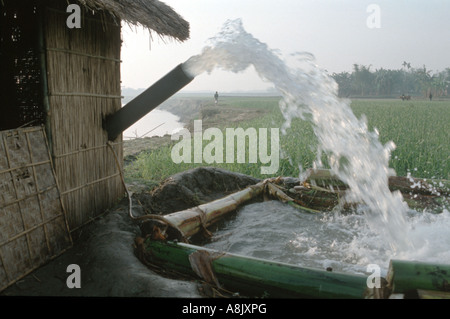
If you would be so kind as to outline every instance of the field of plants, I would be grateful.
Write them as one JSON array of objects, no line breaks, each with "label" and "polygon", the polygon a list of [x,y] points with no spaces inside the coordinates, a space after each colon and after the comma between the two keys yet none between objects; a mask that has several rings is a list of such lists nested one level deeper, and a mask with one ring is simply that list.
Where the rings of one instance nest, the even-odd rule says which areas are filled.
[{"label": "field of plants", "polygon": [[[413,177],[444,179],[450,179],[450,145],[449,141],[450,133],[449,123],[450,115],[450,100],[435,101],[431,101],[423,99],[406,101],[390,99],[364,100],[352,100],[351,106],[355,115],[359,118],[363,113],[367,118],[370,130],[377,129],[381,143],[392,141],[396,144],[396,148],[391,155],[390,165],[399,176],[406,176],[409,172]],[[286,135],[280,134],[280,142],[281,152],[279,169],[275,175],[262,175],[260,169],[261,163],[251,164],[247,161],[243,163],[174,163],[171,157],[171,151],[175,143],[164,145],[155,150],[140,153],[134,161],[125,167],[125,173],[128,179],[142,179],[158,182],[171,175],[198,166],[214,166],[262,178],[274,176],[298,176],[301,169],[310,169],[317,157],[317,141],[310,123],[299,119],[293,122]],[[257,108],[264,110],[263,115],[256,118],[237,123],[244,129],[249,128],[280,128],[284,120],[278,106],[279,97],[227,97],[222,99],[218,109],[222,107],[242,109]],[[215,123],[216,127],[223,130],[227,127],[237,127],[235,123],[228,123],[224,120],[219,123]],[[327,160],[323,155],[324,166]],[[202,118],[201,112],[197,118]],[[204,141],[205,146],[210,141]]]}]

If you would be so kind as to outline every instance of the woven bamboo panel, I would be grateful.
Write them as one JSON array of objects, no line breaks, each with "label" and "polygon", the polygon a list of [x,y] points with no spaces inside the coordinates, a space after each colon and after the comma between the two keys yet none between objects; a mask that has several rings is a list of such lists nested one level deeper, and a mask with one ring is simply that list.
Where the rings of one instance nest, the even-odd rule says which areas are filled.
[{"label": "woven bamboo panel", "polygon": [[[74,239],[77,239],[75,231],[99,216],[116,203],[118,199],[124,195],[124,190],[120,175],[121,164],[117,165],[113,154],[107,145],[108,140],[106,131],[102,127],[103,117],[121,109],[120,67],[120,51],[121,47],[120,26],[109,15],[85,13],[82,17],[83,24],[80,29],[70,29],[66,27],[67,12],[65,2],[54,3],[60,6],[46,10],[45,35],[49,109],[48,125],[51,136],[51,151],[61,196],[66,212],[69,229]],[[114,144],[114,149],[120,159],[124,156],[121,135]]]},{"label": "woven bamboo panel", "polygon": [[62,253],[72,245],[71,237],[68,229],[64,208],[61,201],[58,185],[55,178],[44,129],[40,127],[27,128],[0,132],[0,291],[20,279],[46,262]]}]

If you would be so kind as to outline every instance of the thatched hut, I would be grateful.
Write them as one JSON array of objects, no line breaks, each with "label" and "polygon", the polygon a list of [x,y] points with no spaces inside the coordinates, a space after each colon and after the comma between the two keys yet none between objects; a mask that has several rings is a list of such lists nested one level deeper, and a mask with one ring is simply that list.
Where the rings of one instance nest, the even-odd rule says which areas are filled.
[{"label": "thatched hut", "polygon": [[[189,24],[168,6],[156,0],[0,0],[0,163],[0,291],[71,246],[72,240],[81,227],[104,212],[125,194],[120,174],[122,163],[122,135],[109,143],[107,134],[102,127],[104,117],[121,109],[120,65],[121,37],[121,21],[149,29],[151,34],[183,41],[189,37]],[[80,27],[69,27],[68,19],[77,18],[76,11],[67,10],[69,4],[75,4],[80,10]]]}]

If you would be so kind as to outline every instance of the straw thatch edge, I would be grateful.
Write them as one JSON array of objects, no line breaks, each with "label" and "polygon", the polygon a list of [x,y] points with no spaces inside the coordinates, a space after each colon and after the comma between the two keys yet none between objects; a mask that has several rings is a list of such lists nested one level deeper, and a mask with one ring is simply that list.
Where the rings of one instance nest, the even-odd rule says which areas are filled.
[{"label": "straw thatch edge", "polygon": [[189,38],[189,23],[185,20],[169,6],[160,1],[154,0],[79,0],[84,6],[95,11],[109,11],[113,16],[130,24],[147,28],[161,36],[167,36],[180,41],[183,41]]}]

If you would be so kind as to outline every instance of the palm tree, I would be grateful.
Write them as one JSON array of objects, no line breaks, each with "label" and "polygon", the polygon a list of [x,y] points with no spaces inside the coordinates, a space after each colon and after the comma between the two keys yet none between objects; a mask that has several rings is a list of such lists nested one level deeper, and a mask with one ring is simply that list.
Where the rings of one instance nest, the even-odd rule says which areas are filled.
[{"label": "palm tree", "polygon": [[377,93],[382,95],[389,94],[391,93],[393,81],[392,82],[392,77],[389,71],[382,68],[380,69],[375,71],[375,82],[377,90]]},{"label": "palm tree", "polygon": [[339,73],[333,73],[332,77],[336,82],[338,85],[338,95],[341,97],[346,97],[350,96],[352,89],[352,77],[350,73],[348,72],[341,72]]},{"label": "palm tree", "polygon": [[408,71],[411,67],[411,64],[405,61],[404,61],[402,65],[403,67],[408,69]]},{"label": "palm tree", "polygon": [[[408,89],[407,76],[407,72],[403,70],[403,80],[402,91],[404,94],[406,90],[407,93],[409,88]],[[411,67],[411,63],[404,61],[402,64],[403,68],[406,68],[408,72],[409,71]]]},{"label": "palm tree", "polygon": [[444,91],[446,90],[447,86],[447,82],[445,79],[445,78],[444,74],[440,73],[441,74],[435,75],[433,76],[431,80],[432,81],[431,84],[433,88],[435,96],[440,97],[443,95],[444,95]]},{"label": "palm tree", "polygon": [[421,90],[425,97],[430,93],[432,82],[431,70],[427,70],[425,65],[424,64],[423,68],[417,69],[415,73],[418,81],[420,85]]},{"label": "palm tree", "polygon": [[358,63],[353,65],[354,69],[352,76],[354,81],[353,83],[354,87],[358,90],[361,96],[364,96],[365,94],[369,94],[372,88],[373,88],[373,84],[374,76],[370,70],[371,64],[367,67],[363,65],[359,67]]}]

